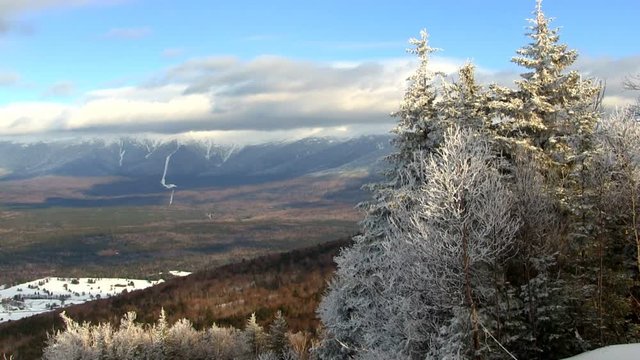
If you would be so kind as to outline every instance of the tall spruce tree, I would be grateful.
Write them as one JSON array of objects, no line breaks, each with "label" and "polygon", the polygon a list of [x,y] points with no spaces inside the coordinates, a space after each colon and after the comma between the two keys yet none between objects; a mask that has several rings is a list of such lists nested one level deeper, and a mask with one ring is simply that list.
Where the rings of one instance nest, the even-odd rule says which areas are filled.
[{"label": "tall spruce tree", "polygon": [[[555,221],[539,226],[539,219],[530,216],[531,205],[520,206],[524,230],[518,237],[518,254],[514,259],[507,281],[513,311],[513,304],[521,304],[519,310],[512,314],[511,322],[522,329],[516,339],[526,358],[532,358],[571,353],[585,344],[574,334],[581,325],[564,314],[575,312],[583,288],[581,280],[566,278],[563,271],[572,267],[578,252],[593,240],[592,213],[587,179],[589,170],[585,166],[593,148],[593,134],[600,115],[598,110],[601,88],[594,80],[584,78],[576,71],[567,70],[577,60],[577,52],[560,43],[558,30],[550,27],[551,20],[545,16],[538,0],[528,35],[532,42],[518,50],[513,62],[528,69],[516,83],[516,90],[493,85],[491,105],[499,119],[493,127],[502,150],[512,164],[516,189],[521,181],[517,168],[522,166],[522,159],[535,164],[535,169],[542,177],[539,187],[550,201],[546,211]],[[532,189],[523,189],[518,197],[522,200],[540,202],[525,194]]]},{"label": "tall spruce tree", "polygon": [[512,58],[513,62],[529,70],[521,75],[521,79],[516,82],[517,89],[513,90],[493,85],[495,101],[492,103],[497,113],[504,118],[499,124],[499,129],[506,146],[510,151],[515,151],[519,148],[533,153],[547,167],[560,172],[557,176],[567,176],[573,164],[580,161],[590,147],[592,135],[599,115],[595,107],[602,88],[592,80],[583,78],[577,71],[566,71],[577,60],[577,51],[568,49],[567,45],[559,43],[559,30],[550,28],[551,20],[544,15],[541,5],[542,1],[538,0],[528,35],[531,39],[530,43],[517,51],[518,56]]},{"label": "tall spruce tree", "polygon": [[[419,64],[416,72],[409,77],[404,100],[398,112],[394,114],[398,121],[393,142],[396,150],[388,159],[390,166],[383,181],[369,186],[373,199],[358,205],[366,214],[361,224],[362,234],[354,238],[354,243],[351,247],[344,249],[336,259],[338,270],[318,311],[325,327],[326,336],[317,351],[322,358],[333,359],[348,358],[363,349],[380,348],[383,344],[400,344],[402,335],[401,325],[387,310],[388,300],[381,295],[389,286],[387,274],[391,273],[388,249],[393,246],[389,232],[403,220],[398,217],[399,210],[412,207],[412,199],[394,190],[415,180],[416,175],[404,170],[410,167],[415,152],[435,148],[441,141],[443,133],[438,127],[435,105],[437,95],[433,82],[436,75],[428,67],[430,55],[436,50],[428,45],[428,33],[422,30],[420,39],[412,39],[411,43],[415,48],[409,51],[418,56]],[[375,332],[371,329],[387,329],[387,332]]]},{"label": "tall spruce tree", "polygon": [[[490,118],[485,104],[486,92],[475,82],[472,65],[467,64],[460,70],[458,82],[442,82],[442,98],[438,99],[434,82],[436,74],[428,69],[429,55],[435,50],[427,45],[427,34],[423,31],[419,40],[412,40],[420,62],[417,70],[410,78],[404,101],[397,113],[398,123],[394,131],[396,152],[389,157],[390,167],[385,180],[372,186],[373,199],[361,205],[367,211],[362,226],[362,235],[356,237],[354,245],[344,250],[336,259],[338,270],[319,309],[319,314],[326,328],[326,336],[317,353],[323,358],[347,358],[354,356],[369,358],[402,357],[419,358],[429,353],[434,337],[451,318],[453,313],[470,315],[473,307],[473,317],[459,324],[473,326],[473,334],[462,338],[473,339],[475,343],[462,346],[467,353],[475,353],[480,345],[479,321],[475,294],[469,295],[466,302],[458,303],[449,296],[445,305],[438,302],[443,299],[430,296],[429,279],[416,279],[417,274],[430,274],[430,279],[437,277],[437,273],[430,273],[425,258],[416,257],[409,263],[398,258],[399,253],[410,255],[434,248],[431,237],[418,238],[425,231],[415,230],[413,234],[415,238],[409,241],[410,229],[418,229],[413,214],[419,214],[426,205],[421,200],[430,177],[425,160],[446,146],[446,134],[454,127],[470,128],[482,131]],[[477,221],[469,232],[477,234],[481,225]],[[508,217],[499,216],[494,218],[508,223]],[[441,346],[440,351],[449,351],[451,347]],[[497,206],[494,211],[505,210]],[[432,256],[435,251],[426,251]],[[477,199],[470,199],[470,205]]]}]

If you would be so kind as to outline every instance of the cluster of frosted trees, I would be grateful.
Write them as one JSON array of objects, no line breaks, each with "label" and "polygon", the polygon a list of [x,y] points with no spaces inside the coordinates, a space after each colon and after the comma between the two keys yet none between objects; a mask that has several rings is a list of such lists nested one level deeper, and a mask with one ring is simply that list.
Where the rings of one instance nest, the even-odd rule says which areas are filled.
[{"label": "cluster of frosted trees", "polygon": [[463,65],[454,81],[429,71],[430,48],[426,32],[412,42],[421,64],[410,78],[403,104],[397,114],[398,124],[394,131],[396,152],[388,158],[390,166],[384,180],[371,186],[372,199],[361,205],[366,214],[361,235],[335,259],[339,268],[318,311],[325,328],[325,337],[315,353],[322,359],[538,359],[559,358],[601,345],[640,341],[640,237],[638,233],[640,169],[640,126],[633,110],[623,110],[612,116],[601,113],[602,88],[598,82],[568,70],[578,55],[559,42],[558,31],[551,28],[538,3],[529,33],[531,43],[519,50],[513,61],[527,70],[512,88],[476,84],[473,64]]},{"label": "cluster of frosted trees", "polygon": [[219,327],[215,325],[197,332],[188,320],[182,319],[172,325],[168,324],[163,310],[157,324],[147,325],[135,322],[136,314],[132,312],[125,315],[117,328],[107,323],[93,325],[86,323],[80,324],[62,314],[66,327],[65,331],[59,332],[49,338],[48,344],[44,351],[43,360],[138,360],[203,359],[222,360],[229,359],[290,360],[308,359],[307,349],[295,335],[287,333],[287,323],[279,311],[269,328],[266,332],[257,322],[254,314],[249,319],[243,331],[230,327]]}]

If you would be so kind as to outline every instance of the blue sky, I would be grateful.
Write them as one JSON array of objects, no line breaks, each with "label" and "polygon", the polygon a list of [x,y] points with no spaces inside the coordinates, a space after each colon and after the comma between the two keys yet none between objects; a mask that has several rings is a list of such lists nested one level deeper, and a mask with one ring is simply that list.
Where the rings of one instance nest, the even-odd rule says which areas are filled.
[{"label": "blue sky", "polygon": [[[0,35],[0,104],[5,124],[0,126],[0,135],[11,133],[19,119],[5,119],[25,112],[27,120],[34,122],[48,121],[51,125],[36,127],[35,132],[48,132],[52,127],[65,128],[56,121],[29,115],[33,109],[74,114],[96,97],[116,96],[117,114],[127,117],[127,104],[137,99],[158,103],[182,100],[171,97],[167,92],[185,93],[185,86],[216,73],[252,74],[252,81],[260,81],[263,71],[272,75],[271,67],[278,68],[288,82],[305,77],[305,71],[318,72],[344,64],[372,71],[371,78],[354,75],[358,92],[376,82],[375,76],[404,76],[410,69],[398,63],[402,59],[411,59],[404,54],[408,39],[424,28],[430,32],[432,45],[445,50],[438,54],[442,61],[454,65],[471,58],[482,70],[502,76],[518,70],[509,61],[517,49],[526,43],[525,28],[535,4],[534,0],[440,1],[363,1],[359,0],[289,1],[113,0],[34,0],[0,1],[0,23],[4,30]],[[637,0],[582,1],[576,0],[546,0],[542,5],[547,15],[556,18],[555,25],[561,27],[561,40],[581,52],[583,70],[619,79],[625,71],[638,72],[640,27],[636,24],[640,6]],[[213,131],[247,130],[252,127],[208,126],[200,124],[195,129]],[[268,116],[266,121],[279,122],[278,115],[284,105]],[[401,94],[402,82],[394,81],[383,86],[398,85],[395,102]],[[281,130],[297,127],[289,121],[273,128]],[[311,129],[322,123],[301,122],[300,128]],[[151,86],[163,88],[158,92],[138,92]],[[98,119],[92,119],[95,129],[107,128]],[[327,125],[340,125],[339,114],[327,114],[336,119]],[[149,111],[150,118],[173,107]],[[205,121],[194,114],[192,123]],[[226,58],[224,69],[215,64]],[[216,104],[209,90],[210,107]],[[192,97],[184,106],[201,100]],[[298,69],[290,73],[286,72],[287,67]],[[183,74],[173,78],[178,68]],[[184,78],[187,67],[192,74]],[[149,121],[163,127],[161,121]],[[620,73],[610,73],[614,66]],[[392,94],[385,90],[379,96]],[[155,132],[151,126],[144,131]],[[140,109],[133,112],[140,116]]]}]

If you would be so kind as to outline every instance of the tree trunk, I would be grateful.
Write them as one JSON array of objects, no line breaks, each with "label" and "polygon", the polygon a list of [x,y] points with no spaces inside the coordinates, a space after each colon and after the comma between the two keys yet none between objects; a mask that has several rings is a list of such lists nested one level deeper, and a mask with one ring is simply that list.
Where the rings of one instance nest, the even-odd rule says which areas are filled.
[{"label": "tree trunk", "polygon": [[479,319],[476,305],[473,297],[471,280],[470,265],[470,260],[468,250],[468,239],[466,226],[463,226],[462,242],[463,248],[463,263],[465,282],[465,294],[467,305],[470,310],[470,318],[472,329],[472,342],[473,358],[479,360],[480,358],[479,354],[480,346]]}]

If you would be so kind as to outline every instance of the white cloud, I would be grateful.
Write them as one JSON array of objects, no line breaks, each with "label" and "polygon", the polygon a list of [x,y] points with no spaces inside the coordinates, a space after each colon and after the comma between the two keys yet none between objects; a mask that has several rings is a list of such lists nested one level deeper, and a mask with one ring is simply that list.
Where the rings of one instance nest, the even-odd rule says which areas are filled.
[{"label": "white cloud", "polygon": [[[394,120],[388,114],[396,109],[400,103],[407,78],[417,65],[412,58],[402,58],[379,61],[325,63],[293,60],[280,57],[264,56],[247,61],[231,57],[213,57],[192,59],[162,72],[147,82],[138,86],[99,89],[84,94],[76,103],[69,105],[52,102],[22,103],[0,106],[0,136],[86,134],[119,134],[152,133],[173,136],[188,134],[192,136],[214,136],[220,141],[231,139],[245,143],[261,139],[294,138],[311,134],[323,135],[350,136],[366,133],[385,133],[393,126]],[[607,79],[607,84],[619,81],[638,70],[638,60],[587,59],[576,66],[585,74]],[[621,86],[609,85],[605,105],[621,105],[631,102],[637,94],[623,90]],[[500,72],[478,69],[479,77],[482,82],[512,83],[518,76],[515,72]],[[432,62],[435,70],[453,73],[465,60],[435,57]]]}]

